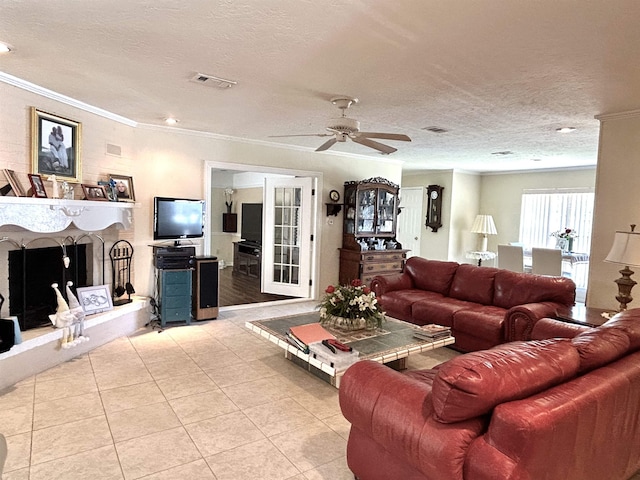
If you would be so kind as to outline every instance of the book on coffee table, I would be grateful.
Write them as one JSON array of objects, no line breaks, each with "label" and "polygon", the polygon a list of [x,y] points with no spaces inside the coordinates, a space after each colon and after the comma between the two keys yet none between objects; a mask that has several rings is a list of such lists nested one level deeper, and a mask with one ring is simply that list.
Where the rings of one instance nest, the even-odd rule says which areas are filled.
[{"label": "book on coffee table", "polygon": [[313,323],[302,325],[290,327],[287,333],[287,340],[291,343],[305,352],[308,353],[310,344],[316,342],[322,342],[322,340],[335,339],[335,336],[329,332],[319,323]]},{"label": "book on coffee table", "polygon": [[414,333],[414,337],[431,340],[436,339],[443,338],[451,336],[451,329],[452,328],[435,324],[427,324],[419,327]]}]

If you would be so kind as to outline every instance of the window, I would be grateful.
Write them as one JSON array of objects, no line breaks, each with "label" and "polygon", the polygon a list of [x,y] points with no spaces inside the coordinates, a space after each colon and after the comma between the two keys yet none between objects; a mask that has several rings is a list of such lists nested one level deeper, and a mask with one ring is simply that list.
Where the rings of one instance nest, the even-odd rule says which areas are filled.
[{"label": "window", "polygon": [[522,198],[519,241],[528,246],[552,248],[556,246],[556,238],[552,236],[553,232],[570,228],[578,235],[573,241],[573,250],[577,252],[590,252],[594,199],[594,193],[592,189],[556,189],[554,190],[524,190]]}]

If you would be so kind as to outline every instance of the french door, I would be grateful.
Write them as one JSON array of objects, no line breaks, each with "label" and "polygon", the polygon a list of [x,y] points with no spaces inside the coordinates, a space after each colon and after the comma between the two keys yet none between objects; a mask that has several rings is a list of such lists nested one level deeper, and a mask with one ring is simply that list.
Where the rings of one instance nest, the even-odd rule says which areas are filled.
[{"label": "french door", "polygon": [[266,177],[265,184],[262,273],[262,292],[299,297],[310,297],[311,263],[311,241],[312,223],[315,217],[312,201],[313,179],[309,177],[281,178],[272,178]]}]

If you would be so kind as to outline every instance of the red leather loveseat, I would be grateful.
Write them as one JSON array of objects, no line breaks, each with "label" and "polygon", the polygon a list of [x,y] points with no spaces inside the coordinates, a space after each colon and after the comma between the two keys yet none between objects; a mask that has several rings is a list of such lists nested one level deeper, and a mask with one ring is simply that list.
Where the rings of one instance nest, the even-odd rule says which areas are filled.
[{"label": "red leather loveseat", "polygon": [[[459,356],[433,369],[402,373],[370,361],[357,362],[345,372],[339,392],[340,405],[345,418],[352,424],[347,446],[347,462],[355,477],[363,480],[626,480],[640,469],[640,308],[617,315],[602,327],[578,333],[575,337],[513,342]],[[562,331],[561,322],[550,320],[545,327],[549,334],[554,321]]]},{"label": "red leather loveseat", "polygon": [[371,287],[386,314],[392,317],[421,325],[433,323],[451,327],[456,341],[454,348],[466,352],[489,348],[507,341],[519,340],[516,328],[512,337],[507,337],[505,323],[513,318],[522,317],[533,323],[541,318],[553,316],[557,310],[575,305],[575,283],[569,278],[518,273],[506,270],[445,261],[430,260],[419,257],[412,257],[407,260],[403,273],[376,277],[371,281]]}]

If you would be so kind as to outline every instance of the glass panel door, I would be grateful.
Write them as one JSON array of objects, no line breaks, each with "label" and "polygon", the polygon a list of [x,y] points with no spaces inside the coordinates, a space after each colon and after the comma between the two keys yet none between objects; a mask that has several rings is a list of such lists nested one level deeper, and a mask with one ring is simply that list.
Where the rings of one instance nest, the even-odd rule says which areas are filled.
[{"label": "glass panel door", "polygon": [[265,241],[263,247],[263,290],[266,292],[293,296],[308,297],[310,292],[311,232],[312,213],[311,178],[271,179],[267,178],[265,190],[266,202]]}]

